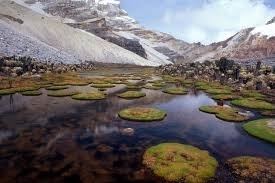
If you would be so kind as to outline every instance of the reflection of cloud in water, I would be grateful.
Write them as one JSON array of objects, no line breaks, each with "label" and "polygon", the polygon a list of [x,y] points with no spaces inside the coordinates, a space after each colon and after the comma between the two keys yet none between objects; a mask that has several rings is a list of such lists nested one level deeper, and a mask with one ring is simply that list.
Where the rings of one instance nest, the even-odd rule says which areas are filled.
[{"label": "reflection of cloud in water", "polygon": [[119,132],[119,128],[115,126],[100,125],[97,125],[93,128],[95,129],[92,129],[94,134],[96,135],[94,136],[100,136],[109,134]]}]

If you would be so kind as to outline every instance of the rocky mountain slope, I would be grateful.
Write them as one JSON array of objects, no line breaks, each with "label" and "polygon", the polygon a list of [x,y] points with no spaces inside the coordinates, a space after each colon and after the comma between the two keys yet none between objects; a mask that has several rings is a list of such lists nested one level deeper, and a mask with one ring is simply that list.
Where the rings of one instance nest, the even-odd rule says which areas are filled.
[{"label": "rocky mountain slope", "polygon": [[14,1],[6,0],[0,0],[0,21],[1,45],[0,52],[1,54],[18,55],[27,56],[32,55],[42,60],[50,60],[60,62],[74,63],[83,60],[94,61],[108,63],[121,63],[156,66],[162,64],[169,63],[168,61],[164,62],[160,60],[154,60],[154,61],[143,58],[136,54],[100,38],[95,35],[80,29],[76,29],[63,23],[59,17],[48,16],[47,14],[43,12],[40,6],[36,5],[29,6],[18,0]]},{"label": "rocky mountain slope", "polygon": [[209,47],[209,52],[200,55],[194,60],[197,61],[210,60],[217,59],[221,57],[225,57],[239,61],[244,62],[255,62],[259,60],[264,60],[262,61],[267,62],[270,64],[275,65],[275,25],[274,18],[265,25],[259,26],[260,27],[250,28],[244,29],[235,34],[235,35],[224,41],[216,43],[207,46],[205,47]]},{"label": "rocky mountain slope", "polygon": [[[69,62],[74,62],[82,59],[102,62],[121,63],[128,63],[140,65],[162,65],[172,63],[192,62],[210,60],[215,60],[224,57],[242,62],[246,62],[250,63],[258,60],[262,60],[270,64],[274,64],[275,56],[275,19],[270,20],[267,24],[259,27],[244,29],[224,41],[207,45],[203,45],[200,43],[189,43],[179,40],[168,34],[147,29],[143,27],[135,20],[129,16],[125,10],[121,9],[119,0],[16,0],[12,5],[10,1],[0,0],[1,4],[5,5],[0,7],[0,23],[7,27],[11,28],[21,35],[30,37],[32,41],[35,39],[40,48],[41,44],[49,50],[49,59],[66,60]],[[30,49],[25,47],[17,49],[17,52],[27,54]],[[17,20],[21,20],[25,23],[20,24]],[[5,15],[12,16],[12,20]],[[11,50],[9,45],[6,50]],[[46,56],[45,53],[43,57],[38,55],[44,59]],[[17,3],[23,6],[16,5]]]}]

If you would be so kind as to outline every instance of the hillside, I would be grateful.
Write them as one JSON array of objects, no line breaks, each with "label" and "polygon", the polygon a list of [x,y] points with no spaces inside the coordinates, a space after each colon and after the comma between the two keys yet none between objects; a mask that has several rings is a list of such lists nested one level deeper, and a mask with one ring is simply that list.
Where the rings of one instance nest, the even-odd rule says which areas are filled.
[{"label": "hillside", "polygon": [[[8,0],[0,0],[0,10],[1,14],[0,18],[2,38],[6,43],[9,40],[13,40],[12,35],[4,33],[4,26],[17,35],[23,35],[21,36],[16,36],[16,41],[10,41],[8,46],[14,48],[9,50],[8,54],[31,55],[43,60],[51,59],[61,62],[74,62],[84,60],[108,63],[123,63],[139,65],[143,65],[156,66],[164,63],[162,62],[154,62],[143,58],[114,44],[108,42],[92,34],[85,31],[73,28],[61,22],[58,18],[50,16],[46,16],[40,13],[40,9],[36,7],[35,9],[20,5],[20,1],[13,2]],[[52,51],[45,51],[44,55],[50,55],[46,58],[39,53],[36,49],[41,47],[41,45]],[[21,43],[27,39],[33,44],[18,44],[19,41]],[[3,54],[7,54],[4,45],[0,50]],[[57,54],[62,54],[61,58],[55,55]],[[74,59],[68,59],[68,57],[74,57]],[[57,53],[53,54],[53,51]]]}]

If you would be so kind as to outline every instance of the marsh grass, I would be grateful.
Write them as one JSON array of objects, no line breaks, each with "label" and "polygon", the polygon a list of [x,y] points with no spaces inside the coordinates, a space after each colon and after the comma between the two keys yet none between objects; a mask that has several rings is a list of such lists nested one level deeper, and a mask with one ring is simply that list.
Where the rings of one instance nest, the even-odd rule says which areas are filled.
[{"label": "marsh grass", "polygon": [[211,96],[213,99],[218,100],[231,100],[239,98],[239,96],[232,94],[215,94]]},{"label": "marsh grass", "polygon": [[245,121],[249,119],[249,117],[245,115],[239,114],[237,110],[233,108],[229,107],[219,106],[203,106],[199,108],[200,111],[212,114],[215,114],[216,117],[222,120],[232,122],[241,122]]},{"label": "marsh grass", "polygon": [[187,90],[185,88],[181,87],[170,87],[172,88],[168,88],[162,91],[165,93],[175,95],[183,95],[187,94]]},{"label": "marsh grass", "polygon": [[159,121],[163,120],[166,116],[166,112],[163,111],[158,109],[151,108],[137,107],[132,107],[134,108],[130,108],[122,110],[118,113],[118,114],[120,118],[125,119],[131,121],[149,122],[154,121]]},{"label": "marsh grass", "polygon": [[199,183],[208,181],[215,176],[216,168],[217,170],[218,163],[214,158],[210,156],[208,152],[189,145],[180,144],[176,143],[164,143],[152,147],[146,150],[143,156],[143,164],[147,167],[151,169],[156,175],[163,178],[167,181],[178,182]]},{"label": "marsh grass", "polygon": [[42,92],[37,90],[35,91],[27,91],[20,93],[24,96],[38,96],[42,95]]},{"label": "marsh grass", "polygon": [[243,128],[251,135],[269,142],[274,143],[275,143],[275,128],[272,128],[268,126],[268,123],[273,120],[275,125],[275,119],[261,119],[253,121],[247,123],[243,125]]},{"label": "marsh grass", "polygon": [[119,94],[118,97],[126,99],[135,99],[145,97],[146,95],[145,93],[137,91],[126,91],[126,92]]},{"label": "marsh grass", "polygon": [[241,99],[236,99],[230,102],[232,103],[232,104],[237,106],[249,108],[259,110],[275,110],[275,105],[271,103],[261,100],[260,100],[253,98],[239,98]]},{"label": "marsh grass", "polygon": [[80,93],[76,91],[61,90],[56,90],[58,91],[51,91],[47,93],[48,96],[53,97],[63,97],[72,96]]},{"label": "marsh grass", "polygon": [[101,100],[106,98],[106,95],[104,93],[100,92],[91,92],[89,93],[83,93],[77,94],[72,96],[72,99],[79,100]]}]

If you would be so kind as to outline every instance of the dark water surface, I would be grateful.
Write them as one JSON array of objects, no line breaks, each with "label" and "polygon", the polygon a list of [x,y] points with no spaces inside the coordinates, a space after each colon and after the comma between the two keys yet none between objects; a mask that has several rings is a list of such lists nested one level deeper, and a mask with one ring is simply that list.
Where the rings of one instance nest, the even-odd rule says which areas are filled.
[{"label": "dark water surface", "polygon": [[[225,160],[232,157],[246,155],[275,158],[275,146],[250,136],[243,131],[240,124],[225,122],[218,119],[213,115],[200,112],[199,106],[215,104],[213,100],[203,93],[190,93],[184,96],[176,96],[165,94],[160,91],[143,90],[148,94],[145,98],[130,101],[119,98],[113,95],[102,101],[74,101],[70,97],[62,98],[47,97],[47,91],[43,90],[44,95],[36,97],[27,97],[16,94],[12,96],[2,96],[0,100],[0,182],[40,182],[115,182],[157,182],[162,181],[155,177],[142,166],[142,156],[146,148],[164,142],[177,142],[189,144],[207,150],[218,160],[222,167]],[[167,117],[163,122],[143,123],[129,122],[118,118],[117,112],[129,106],[145,106],[156,107],[167,111]],[[134,128],[134,134],[125,133],[124,128]],[[217,172],[217,180],[226,174]]]}]

